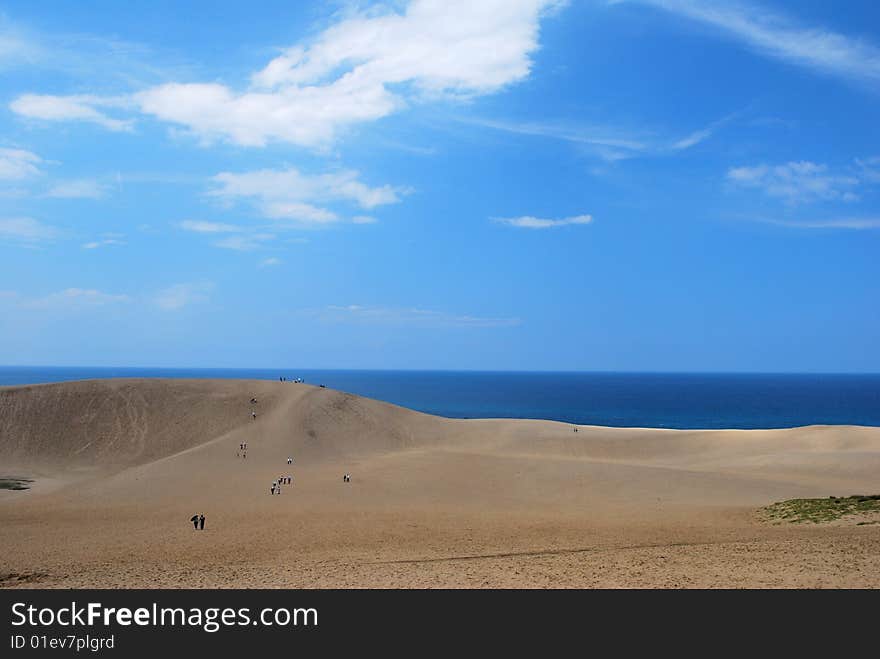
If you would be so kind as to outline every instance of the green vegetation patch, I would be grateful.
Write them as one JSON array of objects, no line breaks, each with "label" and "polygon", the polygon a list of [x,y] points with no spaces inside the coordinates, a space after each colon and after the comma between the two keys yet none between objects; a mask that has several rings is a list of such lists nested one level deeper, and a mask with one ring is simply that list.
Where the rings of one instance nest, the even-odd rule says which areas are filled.
[{"label": "green vegetation patch", "polygon": [[20,478],[0,478],[0,489],[17,490],[24,490],[29,489],[30,485],[33,481],[32,479]]},{"label": "green vegetation patch", "polygon": [[768,518],[776,523],[788,522],[793,523],[811,522],[818,523],[833,521],[849,515],[880,512],[880,495],[854,495],[847,497],[835,497],[808,499],[794,499],[776,503],[762,509],[761,512]]}]

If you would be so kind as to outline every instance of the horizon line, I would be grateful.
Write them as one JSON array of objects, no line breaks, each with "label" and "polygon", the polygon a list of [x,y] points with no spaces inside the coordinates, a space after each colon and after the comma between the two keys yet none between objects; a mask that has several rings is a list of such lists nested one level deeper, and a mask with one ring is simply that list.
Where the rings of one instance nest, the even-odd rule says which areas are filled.
[{"label": "horizon line", "polygon": [[0,369],[87,369],[198,370],[209,371],[214,370],[243,371],[279,371],[279,375],[284,375],[283,371],[296,371],[365,372],[455,373],[495,373],[528,374],[621,374],[644,375],[849,375],[880,376],[880,372],[874,371],[765,371],[733,370],[647,370],[625,369],[620,370],[602,369],[591,370],[587,369],[489,369],[467,368],[354,368],[324,367],[270,367],[258,366],[254,367],[232,366],[152,366],[130,365],[82,365],[32,364],[0,364]]}]

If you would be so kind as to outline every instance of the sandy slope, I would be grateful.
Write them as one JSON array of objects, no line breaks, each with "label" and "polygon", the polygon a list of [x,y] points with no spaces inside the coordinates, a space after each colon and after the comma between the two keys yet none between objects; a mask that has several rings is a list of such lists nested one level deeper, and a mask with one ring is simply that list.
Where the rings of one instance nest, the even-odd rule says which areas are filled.
[{"label": "sandy slope", "polygon": [[[755,509],[783,498],[880,491],[880,428],[820,427],[766,431],[683,431],[581,427],[552,422],[516,420],[447,420],[334,391],[298,384],[260,381],[110,380],[0,389],[0,475],[37,478],[32,491],[0,491],[0,584],[7,586],[192,587],[592,587],[880,586],[880,525],[772,526],[758,519]],[[269,496],[270,481],[290,472],[296,481],[279,496]],[[187,520],[195,512],[206,513],[207,530],[195,533]],[[248,442],[247,460],[235,456],[240,443]],[[342,473],[351,472],[354,482],[343,484]]]}]

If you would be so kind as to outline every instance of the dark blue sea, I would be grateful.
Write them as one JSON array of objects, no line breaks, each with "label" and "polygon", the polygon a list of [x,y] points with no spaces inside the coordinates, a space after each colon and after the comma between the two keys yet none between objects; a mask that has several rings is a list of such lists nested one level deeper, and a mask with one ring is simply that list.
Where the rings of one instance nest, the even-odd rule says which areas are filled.
[{"label": "dark blue sea", "polygon": [[112,377],[234,378],[278,380],[283,374],[289,381],[301,376],[309,384],[319,384],[437,415],[459,418],[531,418],[607,426],[700,429],[727,428],[778,428],[817,424],[848,424],[880,426],[880,374],[699,374],[535,372],[372,371],[284,369],[202,369],[51,367],[0,367],[0,386]]}]

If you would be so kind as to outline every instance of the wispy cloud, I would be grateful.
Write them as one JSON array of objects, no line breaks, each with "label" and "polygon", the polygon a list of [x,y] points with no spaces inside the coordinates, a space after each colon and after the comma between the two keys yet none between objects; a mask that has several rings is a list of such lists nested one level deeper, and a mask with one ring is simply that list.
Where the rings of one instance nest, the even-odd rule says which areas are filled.
[{"label": "wispy cloud", "polygon": [[52,186],[46,194],[47,197],[62,198],[99,199],[105,195],[108,188],[104,185],[97,181],[86,179],[77,179],[79,180],[62,181]]},{"label": "wispy cloud", "polygon": [[276,239],[276,234],[253,228],[229,224],[196,220],[185,220],[176,225],[181,229],[192,232],[209,235],[224,235],[226,236],[214,241],[212,245],[219,248],[240,251],[251,251],[262,248],[268,242]]},{"label": "wispy cloud", "polygon": [[352,222],[356,224],[373,224],[379,222],[375,217],[364,215],[357,215],[352,218]]},{"label": "wispy cloud", "polygon": [[430,328],[481,328],[510,327],[520,325],[522,320],[515,318],[497,318],[463,315],[440,311],[417,308],[392,308],[356,305],[340,306],[331,305],[321,309],[305,310],[304,313],[323,322],[334,323],[370,324]]},{"label": "wispy cloud", "polygon": [[760,53],[798,65],[811,70],[876,86],[880,81],[880,48],[862,39],[849,37],[823,27],[808,27],[789,17],[754,4],[742,2],[718,2],[714,0],[634,0],[716,28]]},{"label": "wispy cloud", "polygon": [[0,181],[19,181],[39,175],[41,171],[39,167],[43,162],[41,158],[32,152],[22,149],[0,148]]},{"label": "wispy cloud", "polygon": [[146,45],[111,37],[80,32],[44,32],[0,14],[0,70],[13,69],[33,69],[36,73],[59,72],[72,77],[97,81],[103,86],[109,85],[132,88],[153,84],[171,76],[193,76],[193,68],[180,60],[177,52],[170,58],[168,53],[158,51]]},{"label": "wispy cloud", "polygon": [[283,170],[262,170],[240,173],[223,172],[212,178],[215,186],[208,194],[228,202],[244,198],[255,204],[262,215],[275,220],[288,220],[304,225],[321,225],[339,221],[339,214],[324,206],[329,203],[338,202],[353,204],[366,210],[383,205],[397,203],[406,190],[388,185],[372,187],[360,181],[358,172],[349,170],[317,175],[307,175],[293,168]]},{"label": "wispy cloud", "polygon": [[0,218],[0,242],[9,242],[31,247],[53,240],[58,236],[59,232],[56,228],[28,217],[15,217],[11,218]]},{"label": "wispy cloud", "polygon": [[563,121],[543,121],[535,122],[511,121],[477,118],[458,118],[458,122],[520,135],[540,137],[567,142],[584,149],[595,156],[609,162],[614,162],[638,157],[667,155],[688,149],[710,138],[724,125],[732,120],[739,113],[733,113],[722,118],[681,138],[659,135],[656,131],[630,130],[621,127]]},{"label": "wispy cloud", "polygon": [[854,217],[850,218],[841,218],[810,220],[795,220],[764,218],[758,218],[758,221],[794,229],[820,229],[867,230],[880,229],[880,217]]},{"label": "wispy cloud", "polygon": [[195,220],[186,220],[179,223],[180,228],[190,232],[214,234],[215,233],[235,233],[243,230],[241,227],[229,224]]},{"label": "wispy cloud", "polygon": [[77,121],[94,123],[112,131],[126,131],[132,128],[134,120],[115,118],[107,114],[106,108],[125,108],[130,106],[130,101],[125,97],[102,97],[90,95],[57,96],[33,94],[25,94],[14,99],[9,108],[17,114],[28,118],[49,121]]},{"label": "wispy cloud", "polygon": [[100,239],[83,244],[81,248],[91,250],[109,246],[119,246],[127,244],[123,239],[124,237],[122,234],[110,233],[104,233]]},{"label": "wispy cloud", "polygon": [[246,235],[235,235],[224,238],[213,243],[216,247],[238,251],[253,251],[264,246],[266,242],[272,241],[276,238],[275,234],[267,233],[254,233]]},{"label": "wispy cloud", "polygon": [[859,173],[859,177],[864,181],[873,184],[880,184],[880,157],[875,156],[863,159],[856,159],[855,163]]},{"label": "wispy cloud", "polygon": [[707,140],[715,134],[717,130],[737,117],[741,113],[732,113],[716,121],[701,129],[695,131],[683,138],[674,142],[671,146],[672,151],[679,151],[691,148]]},{"label": "wispy cloud", "polygon": [[768,196],[779,198],[792,205],[810,203],[818,201],[855,201],[859,198],[855,191],[861,180],[852,174],[830,172],[828,165],[806,161],[794,161],[781,165],[771,166],[763,164],[752,166],[733,167],[727,171],[727,180],[741,187],[758,189]]},{"label": "wispy cloud", "polygon": [[505,218],[491,218],[495,222],[518,228],[533,229],[548,229],[571,225],[584,225],[592,223],[593,219],[591,215],[580,215],[559,219],[547,219],[530,216],[524,216]]},{"label": "wispy cloud", "polygon": [[459,120],[467,123],[499,130],[526,135],[550,137],[571,142],[606,147],[623,149],[629,151],[641,151],[649,148],[649,143],[620,129],[565,122],[523,122],[470,118]]},{"label": "wispy cloud", "polygon": [[19,299],[19,307],[35,309],[69,309],[97,307],[120,303],[125,303],[132,300],[128,295],[120,294],[111,294],[93,289],[69,288],[40,298],[32,299]]},{"label": "wispy cloud", "polygon": [[270,257],[262,260],[258,264],[260,268],[271,267],[276,266],[281,264],[282,260],[278,258],[274,257]]},{"label": "wispy cloud", "polygon": [[153,299],[154,303],[161,309],[167,311],[176,311],[195,303],[206,301],[214,286],[212,282],[190,282],[188,283],[180,283],[172,285],[158,292]]}]

